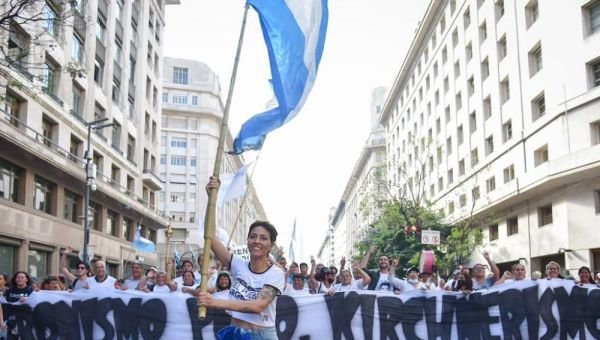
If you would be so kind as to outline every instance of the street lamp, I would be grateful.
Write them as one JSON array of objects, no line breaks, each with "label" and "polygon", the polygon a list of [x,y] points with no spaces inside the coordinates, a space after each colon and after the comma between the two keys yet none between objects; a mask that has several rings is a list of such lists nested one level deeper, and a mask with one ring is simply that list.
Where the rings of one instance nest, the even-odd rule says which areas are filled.
[{"label": "street lamp", "polygon": [[84,156],[85,160],[85,172],[86,176],[84,202],[84,233],[83,256],[82,261],[89,264],[88,252],[89,238],[89,208],[90,190],[95,191],[96,189],[95,181],[96,175],[96,166],[93,162],[93,157],[91,149],[91,134],[92,130],[99,130],[113,125],[113,123],[101,124],[110,119],[108,118],[103,118],[98,120],[86,123],[88,129],[87,134],[87,148]]}]

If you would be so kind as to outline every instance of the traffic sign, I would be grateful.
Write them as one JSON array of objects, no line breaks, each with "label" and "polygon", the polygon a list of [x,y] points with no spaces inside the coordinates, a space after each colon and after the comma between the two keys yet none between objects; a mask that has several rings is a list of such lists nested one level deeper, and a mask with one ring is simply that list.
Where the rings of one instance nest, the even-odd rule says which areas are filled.
[{"label": "traffic sign", "polygon": [[430,230],[422,230],[421,243],[424,244],[428,244],[439,245],[440,243],[440,231]]}]

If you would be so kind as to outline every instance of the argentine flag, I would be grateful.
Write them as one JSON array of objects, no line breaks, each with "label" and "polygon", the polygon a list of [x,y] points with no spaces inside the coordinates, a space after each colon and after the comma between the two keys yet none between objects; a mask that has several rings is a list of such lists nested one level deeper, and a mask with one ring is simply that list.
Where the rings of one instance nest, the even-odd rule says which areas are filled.
[{"label": "argentine flag", "polygon": [[248,0],[247,3],[257,11],[259,16],[262,30],[269,56],[273,89],[277,103],[276,107],[252,117],[242,125],[241,129],[234,141],[232,154],[240,154],[247,150],[260,150],[267,134],[292,119],[299,111],[303,105],[314,84],[324,45],[328,19],[327,0]]}]

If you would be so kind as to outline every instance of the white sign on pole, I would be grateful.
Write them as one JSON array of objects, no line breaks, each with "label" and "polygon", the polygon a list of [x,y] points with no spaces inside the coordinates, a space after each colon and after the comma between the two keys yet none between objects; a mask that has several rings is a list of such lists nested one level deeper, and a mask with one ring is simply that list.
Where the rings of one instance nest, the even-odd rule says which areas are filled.
[{"label": "white sign on pole", "polygon": [[428,244],[439,245],[440,243],[440,231],[428,230],[422,230],[422,234],[421,241],[422,244]]},{"label": "white sign on pole", "polygon": [[250,260],[250,256],[249,251],[247,245],[242,245],[244,246],[236,246],[230,247],[230,250],[233,255],[236,255],[246,260]]}]

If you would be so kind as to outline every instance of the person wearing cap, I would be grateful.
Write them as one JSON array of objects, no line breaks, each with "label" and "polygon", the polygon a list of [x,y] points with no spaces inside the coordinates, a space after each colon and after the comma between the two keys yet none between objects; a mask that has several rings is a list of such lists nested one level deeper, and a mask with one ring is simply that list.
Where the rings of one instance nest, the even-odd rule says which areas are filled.
[{"label": "person wearing cap", "polygon": [[125,290],[130,289],[134,290],[138,288],[139,283],[143,276],[143,264],[141,261],[137,260],[131,264],[131,276],[124,281],[123,287]]},{"label": "person wearing cap", "polygon": [[89,279],[90,289],[107,288],[114,289],[114,284],[116,280],[115,278],[109,275],[106,271],[106,263],[100,260],[94,261],[94,272],[95,276]]},{"label": "person wearing cap", "polygon": [[145,274],[139,281],[138,285],[136,289],[139,290],[146,292],[152,292],[156,283],[156,277],[159,271],[156,267],[151,267],[146,270]]},{"label": "person wearing cap", "polygon": [[493,275],[486,277],[485,269],[484,264],[478,263],[473,266],[472,285],[473,290],[476,291],[482,289],[486,289],[492,287],[497,280],[499,279],[500,275],[499,269],[494,261],[490,257],[489,253],[484,250],[483,255],[488,264],[488,265],[491,270]]},{"label": "person wearing cap", "polygon": [[89,289],[90,287],[89,282],[90,268],[89,264],[81,260],[77,262],[76,267],[76,275],[72,274],[67,266],[67,256],[72,253],[72,247],[67,247],[63,253],[60,262],[63,274],[71,283],[71,291],[77,291],[83,289]]}]

